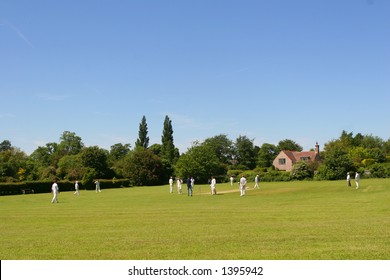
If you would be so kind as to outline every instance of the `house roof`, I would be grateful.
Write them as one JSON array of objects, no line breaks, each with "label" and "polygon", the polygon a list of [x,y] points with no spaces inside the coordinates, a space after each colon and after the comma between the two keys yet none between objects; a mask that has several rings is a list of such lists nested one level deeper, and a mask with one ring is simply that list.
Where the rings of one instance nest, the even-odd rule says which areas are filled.
[{"label": "house roof", "polygon": [[294,151],[285,150],[281,151],[284,152],[289,159],[293,162],[300,161],[302,157],[309,158],[312,160],[313,160],[317,158],[317,153],[314,151],[306,151],[300,152]]}]

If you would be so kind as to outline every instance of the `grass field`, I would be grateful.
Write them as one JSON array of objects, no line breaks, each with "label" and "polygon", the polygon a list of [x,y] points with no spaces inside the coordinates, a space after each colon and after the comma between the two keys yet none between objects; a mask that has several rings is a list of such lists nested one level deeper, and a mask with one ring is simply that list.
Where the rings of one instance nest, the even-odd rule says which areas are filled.
[{"label": "grass field", "polygon": [[218,195],[211,196],[209,186],[196,184],[193,197],[187,197],[185,186],[182,194],[169,194],[168,186],[103,190],[98,194],[93,191],[81,191],[79,198],[71,192],[60,193],[58,204],[51,204],[51,194],[20,195],[0,197],[0,260],[59,260],[63,259],[80,260],[88,259],[93,260],[223,260],[227,259],[238,260],[244,259],[253,260],[332,260],[390,260],[390,179],[362,179],[359,190],[346,187],[346,181],[260,183],[261,190],[252,190],[253,182],[244,197],[240,197],[237,185],[217,184]]}]

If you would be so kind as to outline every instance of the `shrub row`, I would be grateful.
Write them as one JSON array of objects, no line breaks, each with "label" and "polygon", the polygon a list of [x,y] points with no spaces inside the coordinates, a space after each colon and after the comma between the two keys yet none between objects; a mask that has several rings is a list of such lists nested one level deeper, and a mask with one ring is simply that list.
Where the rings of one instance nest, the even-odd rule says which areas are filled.
[{"label": "shrub row", "polygon": [[229,170],[228,173],[228,177],[232,176],[235,178],[235,182],[239,181],[242,175],[244,175],[248,182],[254,182],[255,178],[256,175],[260,175],[259,176],[260,181],[266,182],[283,181],[290,181],[292,180],[290,172],[272,170],[266,171],[262,169],[256,169],[254,170]]},{"label": "shrub row", "polygon": [[[31,182],[7,183],[0,183],[0,195],[13,195],[17,194],[40,193],[51,193],[51,188],[52,182],[48,181],[33,181]],[[105,189],[126,187],[130,187],[130,181],[127,179],[115,179],[111,180],[99,180],[101,189]],[[74,191],[74,182],[66,181],[59,181],[58,184],[60,192],[70,191]],[[83,185],[79,182],[80,189],[89,190],[93,190],[96,186],[89,184]]]}]

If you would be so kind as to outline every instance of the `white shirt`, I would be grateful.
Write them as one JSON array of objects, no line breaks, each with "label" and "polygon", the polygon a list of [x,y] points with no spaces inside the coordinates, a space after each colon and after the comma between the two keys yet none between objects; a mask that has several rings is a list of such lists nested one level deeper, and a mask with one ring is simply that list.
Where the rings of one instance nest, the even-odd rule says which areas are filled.
[{"label": "white shirt", "polygon": [[240,180],[240,185],[243,187],[246,185],[247,181],[245,177],[242,177]]},{"label": "white shirt", "polygon": [[59,189],[57,183],[53,183],[52,186],[52,192],[54,193],[58,193],[59,191]]}]

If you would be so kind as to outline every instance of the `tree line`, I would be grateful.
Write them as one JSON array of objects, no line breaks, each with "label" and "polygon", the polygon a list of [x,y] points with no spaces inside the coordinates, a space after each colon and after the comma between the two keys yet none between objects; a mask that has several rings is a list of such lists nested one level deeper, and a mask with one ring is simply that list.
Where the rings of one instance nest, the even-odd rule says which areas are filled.
[{"label": "tree line", "polygon": [[167,115],[164,119],[161,142],[149,145],[148,128],[146,119],[144,115],[139,125],[138,137],[133,147],[129,144],[118,143],[111,146],[109,151],[96,146],[86,147],[81,138],[73,132],[65,131],[60,137],[58,142],[48,143],[44,146],[40,146],[29,156],[18,148],[13,146],[8,139],[0,143],[0,182],[46,181],[56,179],[73,181],[78,180],[85,182],[90,182],[95,179],[128,179],[133,186],[146,186],[166,184],[170,176],[185,178],[192,175],[198,183],[205,183],[212,176],[218,177],[219,181],[224,181],[231,176],[237,176],[244,173],[249,177],[259,174],[264,181],[316,179],[321,180],[333,180],[345,178],[347,172],[360,171],[367,176],[380,177],[390,177],[390,139],[385,141],[379,137],[343,131],[338,139],[332,140],[325,144],[320,154],[321,162],[297,162],[290,173],[276,170],[271,163],[281,150],[302,151],[302,146],[290,139],[281,140],[277,145],[265,143],[259,147],[254,144],[254,140],[244,136],[240,136],[233,141],[223,134],[208,138],[201,142],[196,140],[183,154],[174,145],[172,122]]}]

